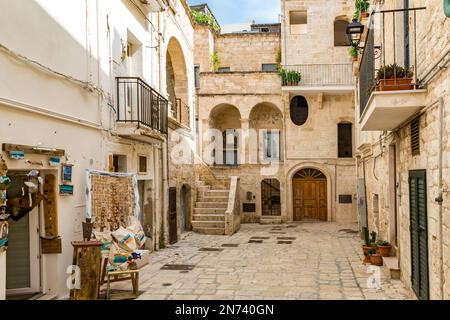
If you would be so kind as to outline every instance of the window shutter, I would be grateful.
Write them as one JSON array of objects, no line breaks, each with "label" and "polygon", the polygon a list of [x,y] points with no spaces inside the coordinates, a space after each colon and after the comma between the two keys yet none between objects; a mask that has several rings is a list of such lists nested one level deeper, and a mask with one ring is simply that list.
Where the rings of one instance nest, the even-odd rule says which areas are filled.
[{"label": "window shutter", "polygon": [[419,119],[417,119],[412,122],[410,126],[411,134],[411,152],[413,156],[416,155],[420,155],[420,123]]}]

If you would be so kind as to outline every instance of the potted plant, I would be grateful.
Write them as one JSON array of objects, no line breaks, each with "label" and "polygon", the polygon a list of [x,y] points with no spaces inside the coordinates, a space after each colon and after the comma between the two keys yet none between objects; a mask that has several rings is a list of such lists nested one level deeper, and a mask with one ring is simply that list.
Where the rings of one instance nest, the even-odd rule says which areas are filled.
[{"label": "potted plant", "polygon": [[365,226],[362,230],[362,232],[364,239],[364,243],[362,246],[363,253],[364,255],[364,259],[363,263],[370,263],[370,261],[369,250],[373,249],[371,245],[370,246],[369,236],[369,232],[367,228]]},{"label": "potted plant", "polygon": [[369,250],[370,261],[372,265],[378,266],[382,266],[383,264],[382,256],[380,254],[376,253],[376,249],[374,248]]},{"label": "potted plant", "polygon": [[349,51],[351,58],[352,56],[353,61],[357,61],[358,59],[358,50],[357,46],[354,46],[352,45]]},{"label": "potted plant", "polygon": [[383,241],[379,241],[377,244],[378,253],[383,257],[388,257],[390,256],[390,252],[392,247],[390,243],[386,241],[382,240]]},{"label": "potted plant", "polygon": [[413,89],[412,80],[413,72],[405,68],[394,63],[394,64],[382,66],[377,71],[376,77],[377,87],[377,91],[386,91],[405,90],[409,90]]},{"label": "potted plant", "polygon": [[296,86],[301,81],[302,77],[301,73],[297,71],[289,71],[283,68],[279,69],[279,73],[281,80],[283,86]]},{"label": "potted plant", "polygon": [[355,4],[355,8],[361,13],[361,18],[367,18],[369,15],[368,11],[370,6],[370,1],[368,0],[356,0]]}]

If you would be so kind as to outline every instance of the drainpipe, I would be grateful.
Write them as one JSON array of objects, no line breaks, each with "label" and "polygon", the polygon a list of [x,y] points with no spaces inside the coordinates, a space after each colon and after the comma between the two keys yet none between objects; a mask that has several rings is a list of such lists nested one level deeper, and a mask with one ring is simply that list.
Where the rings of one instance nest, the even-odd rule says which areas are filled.
[{"label": "drainpipe", "polygon": [[439,170],[438,177],[438,195],[435,200],[439,206],[439,224],[440,228],[439,233],[439,237],[440,241],[439,246],[439,252],[441,265],[440,268],[440,283],[441,299],[444,300],[444,284],[445,280],[444,267],[443,244],[443,186],[443,145],[444,123],[444,100],[441,96],[437,101],[432,104],[439,103],[439,147],[438,170]]}]

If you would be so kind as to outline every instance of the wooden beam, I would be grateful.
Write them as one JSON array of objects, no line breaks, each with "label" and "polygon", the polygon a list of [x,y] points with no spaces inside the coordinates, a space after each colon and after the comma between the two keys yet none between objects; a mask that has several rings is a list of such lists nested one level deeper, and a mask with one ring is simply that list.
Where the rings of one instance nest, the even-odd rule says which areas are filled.
[{"label": "wooden beam", "polygon": [[2,150],[6,152],[15,151],[23,151],[26,153],[31,153],[35,154],[48,155],[61,157],[65,155],[65,150],[59,149],[54,149],[41,147],[41,149],[38,147],[25,145],[11,144],[3,143],[2,146]]}]

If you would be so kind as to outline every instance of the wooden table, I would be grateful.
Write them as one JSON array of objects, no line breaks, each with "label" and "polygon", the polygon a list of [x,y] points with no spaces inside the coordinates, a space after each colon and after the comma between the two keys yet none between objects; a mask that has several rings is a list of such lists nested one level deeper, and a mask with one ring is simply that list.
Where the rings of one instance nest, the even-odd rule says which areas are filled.
[{"label": "wooden table", "polygon": [[[107,281],[107,289],[106,294],[107,296],[107,300],[123,300],[136,299],[139,294],[139,270],[127,270],[123,271],[110,271],[106,273]],[[123,281],[126,280],[131,280],[132,286],[132,293],[127,293],[111,294],[110,289],[110,285],[112,282]],[[130,277],[120,278],[120,276],[128,275]]]}]

